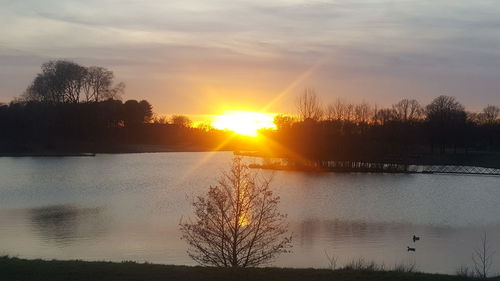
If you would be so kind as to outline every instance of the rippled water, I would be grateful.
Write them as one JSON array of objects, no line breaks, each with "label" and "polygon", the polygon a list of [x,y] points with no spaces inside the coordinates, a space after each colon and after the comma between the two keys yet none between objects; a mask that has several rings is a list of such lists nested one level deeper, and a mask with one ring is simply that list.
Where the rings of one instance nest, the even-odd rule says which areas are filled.
[{"label": "rippled water", "polygon": [[[166,153],[99,155],[95,157],[25,158],[0,158],[0,253],[29,258],[44,258],[122,261],[128,260],[175,264],[194,264],[186,254],[186,245],[179,238],[178,221],[191,214],[190,200],[195,195],[203,193],[214,182],[217,174],[228,167],[232,153],[219,152],[215,153]],[[492,248],[497,254],[493,267],[493,272],[500,272],[500,177],[481,176],[381,174],[274,172],[273,190],[281,196],[281,210],[288,214],[294,243],[293,252],[279,257],[273,265],[299,267],[326,267],[328,262],[325,253],[337,256],[339,266],[359,257],[391,267],[397,263],[415,263],[419,271],[453,273],[460,265],[472,265],[471,255],[475,247],[479,246],[481,234],[486,231]],[[421,241],[414,243],[410,239],[413,234],[421,235]],[[407,253],[406,246],[416,247],[416,253]],[[272,172],[260,171],[266,175]]]}]

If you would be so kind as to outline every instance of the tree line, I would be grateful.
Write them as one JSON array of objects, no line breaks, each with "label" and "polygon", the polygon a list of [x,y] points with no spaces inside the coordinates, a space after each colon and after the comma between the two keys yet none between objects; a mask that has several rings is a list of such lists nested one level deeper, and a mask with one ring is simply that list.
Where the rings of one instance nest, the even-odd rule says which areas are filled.
[{"label": "tree line", "polygon": [[319,161],[326,160],[394,161],[412,163],[422,162],[433,163],[437,159],[448,163],[464,161],[463,159],[472,159],[480,153],[492,155],[494,151],[500,151],[500,108],[495,105],[488,105],[480,112],[468,112],[456,98],[449,96],[439,96],[423,107],[416,99],[403,99],[389,107],[380,107],[363,102],[357,104],[338,99],[328,104],[322,102],[313,90],[307,89],[298,97],[296,103],[296,115],[276,115],[275,120],[278,130],[265,132],[266,136],[271,139],[275,149],[281,154],[289,157],[293,155]]},{"label": "tree line", "polygon": [[449,161],[451,154],[454,161],[464,163],[480,154],[497,162],[500,149],[500,108],[495,105],[489,105],[479,112],[469,112],[455,97],[439,96],[427,105],[421,105],[416,99],[404,99],[388,107],[380,107],[363,102],[357,104],[338,99],[330,103],[323,103],[313,90],[308,89],[297,98],[296,109],[297,115],[277,115],[274,120],[278,130],[265,130],[260,132],[267,138],[260,139],[258,144],[236,137],[229,132],[214,129],[208,124],[195,125],[186,115],[161,116],[154,113],[152,105],[146,100],[122,100],[125,84],[115,82],[113,71],[99,66],[86,67],[70,61],[58,60],[43,64],[39,73],[21,96],[8,104],[0,104],[0,152],[62,151],[85,152],[116,152],[139,151],[138,146],[158,145],[170,150],[199,150],[222,149],[247,150],[264,149],[288,158],[297,157],[316,161],[331,160],[349,160],[417,162]]},{"label": "tree line", "polygon": [[204,126],[197,128],[192,127],[192,122],[187,116],[175,115],[170,118],[155,116],[151,104],[147,101],[106,99],[108,100],[76,103],[49,103],[25,100],[21,101],[14,101],[9,104],[0,105],[0,153],[87,152],[133,152],[167,150],[210,150],[214,148],[226,149],[238,140],[236,140],[221,147],[217,146],[228,138],[228,132],[214,130]]},{"label": "tree line", "polygon": [[70,61],[57,60],[44,63],[41,67],[41,71],[34,79],[23,94],[8,104],[0,104],[0,152],[41,152],[48,151],[65,152],[116,152],[141,151],[140,145],[161,145],[187,150],[207,150],[215,147],[226,138],[227,133],[213,130],[208,126],[192,127],[192,122],[187,116],[174,115],[169,118],[155,114],[152,105],[146,100],[130,100],[122,101],[125,87],[125,83],[116,83],[113,71],[99,66],[86,67]]},{"label": "tree line", "polygon": [[[364,102],[357,104],[348,102],[339,98],[325,106],[319,99],[314,90],[306,89],[302,95],[298,96],[296,103],[296,110],[298,114],[296,121],[339,121],[360,124],[364,123],[371,124],[383,124],[387,122],[417,122],[430,121],[440,119],[449,121],[453,119],[458,122],[463,122],[468,121],[477,124],[494,124],[500,122],[500,107],[496,105],[488,105],[479,112],[474,112],[466,111],[465,107],[454,97],[442,95],[434,99],[430,104],[423,106],[415,99],[403,99],[387,108],[381,108]],[[283,117],[290,118],[291,116],[278,115],[278,124]]]}]

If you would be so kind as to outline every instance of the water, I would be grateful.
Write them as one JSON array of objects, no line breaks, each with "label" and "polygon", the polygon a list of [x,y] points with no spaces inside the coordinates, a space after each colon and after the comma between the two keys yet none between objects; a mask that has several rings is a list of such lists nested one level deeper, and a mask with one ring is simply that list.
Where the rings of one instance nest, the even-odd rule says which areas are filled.
[{"label": "water", "polygon": [[[101,260],[119,261],[128,260],[173,264],[195,264],[187,255],[185,243],[179,239],[178,222],[192,213],[190,202],[193,196],[203,193],[215,180],[216,175],[227,168],[232,157],[231,153],[220,152],[216,153],[166,153],[99,155],[95,157],[13,158],[0,158],[0,253],[29,258]],[[497,252],[491,272],[500,273],[500,178],[484,176],[382,174],[274,172],[273,190],[281,197],[280,209],[287,214],[293,236],[293,252],[279,257],[273,264],[277,266],[322,268],[329,264],[324,252],[338,257],[338,266],[360,258],[390,267],[398,263],[415,263],[418,270],[429,272],[454,273],[460,265],[472,266],[471,254],[479,245],[482,232],[486,232],[492,250]],[[411,239],[413,234],[419,235],[422,240],[414,243]],[[416,253],[407,253],[406,246],[417,248]],[[266,176],[271,171],[260,171]]]}]

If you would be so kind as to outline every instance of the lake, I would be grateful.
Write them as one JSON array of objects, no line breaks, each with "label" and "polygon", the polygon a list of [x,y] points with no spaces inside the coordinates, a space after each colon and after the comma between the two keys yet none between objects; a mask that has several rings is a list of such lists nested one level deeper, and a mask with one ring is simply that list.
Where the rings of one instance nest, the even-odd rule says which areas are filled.
[{"label": "lake", "polygon": [[[218,174],[229,167],[232,156],[230,152],[199,153],[102,154],[95,157],[40,157],[0,158],[0,253],[27,258],[98,260],[120,261],[128,260],[170,264],[195,265],[187,255],[185,242],[180,240],[179,221],[192,215],[191,199],[195,196],[204,193],[210,185],[214,185]],[[325,268],[329,264],[324,252],[338,257],[338,266],[361,258],[391,267],[398,263],[415,263],[418,270],[427,272],[454,273],[460,265],[472,266],[471,254],[480,244],[482,233],[486,232],[492,250],[497,252],[491,272],[500,274],[500,178],[491,176],[473,176],[417,174],[309,173],[285,171],[259,171],[266,176],[273,174],[272,188],[281,198],[280,210],[287,214],[293,236],[293,252],[279,256],[272,266]],[[414,243],[411,239],[414,233],[422,239]],[[416,252],[406,252],[406,246],[416,247]]]}]

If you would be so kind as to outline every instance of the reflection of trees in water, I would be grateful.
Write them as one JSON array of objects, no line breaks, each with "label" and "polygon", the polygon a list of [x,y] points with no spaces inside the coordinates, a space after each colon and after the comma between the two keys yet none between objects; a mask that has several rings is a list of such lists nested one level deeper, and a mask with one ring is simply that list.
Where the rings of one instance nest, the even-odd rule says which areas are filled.
[{"label": "reflection of trees in water", "polygon": [[381,222],[348,221],[346,220],[307,220],[299,222],[295,227],[294,233],[300,233],[297,238],[302,246],[310,246],[318,242],[317,238],[342,242],[348,240],[352,240],[371,241],[378,240],[382,237],[395,237],[393,238],[409,237],[415,233],[424,233],[427,235],[445,237],[452,235],[456,229],[448,227],[424,225],[416,225],[404,223]]},{"label": "reflection of trees in water", "polygon": [[87,238],[93,238],[98,236],[106,231],[106,226],[102,212],[102,208],[81,208],[69,205],[55,205],[51,206],[30,209],[29,211],[32,224],[42,239],[55,242],[61,245],[69,244],[77,240]]},{"label": "reflection of trees in water", "polygon": [[298,231],[299,235],[298,239],[299,243],[302,247],[306,246],[310,246],[314,244],[314,240],[317,236],[320,231],[320,226],[321,222],[318,220],[304,220],[306,221],[301,221],[298,226]]}]

